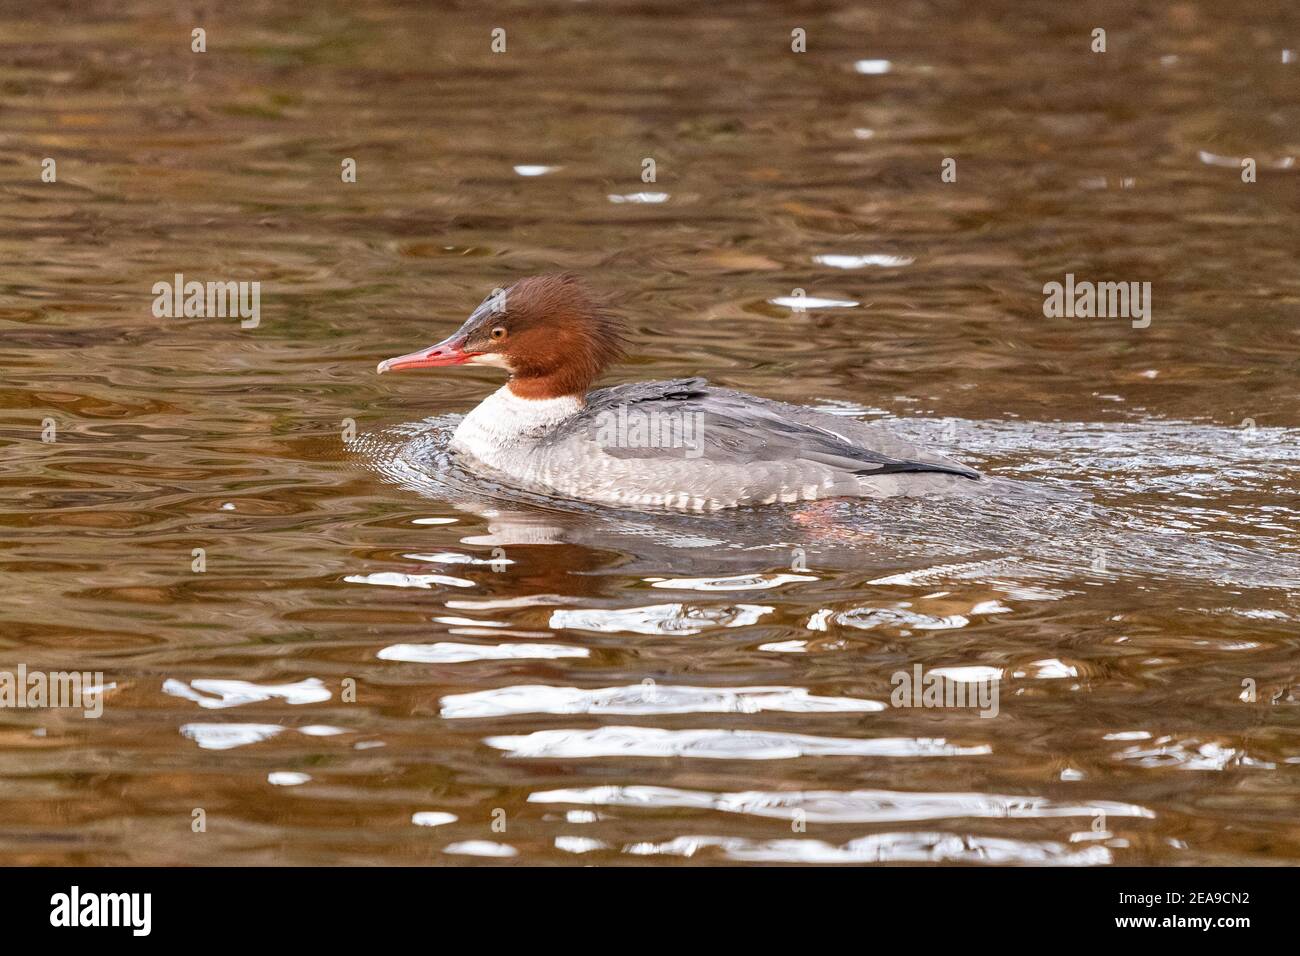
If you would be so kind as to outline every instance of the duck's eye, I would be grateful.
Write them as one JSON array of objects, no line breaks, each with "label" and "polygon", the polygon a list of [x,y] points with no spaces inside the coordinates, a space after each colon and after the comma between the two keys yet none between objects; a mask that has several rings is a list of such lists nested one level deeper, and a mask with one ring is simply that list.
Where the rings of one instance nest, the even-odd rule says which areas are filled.
[{"label": "duck's eye", "polygon": [[504,327],[498,326],[491,329],[490,336],[492,340],[497,341],[503,340],[507,336],[507,331]]}]

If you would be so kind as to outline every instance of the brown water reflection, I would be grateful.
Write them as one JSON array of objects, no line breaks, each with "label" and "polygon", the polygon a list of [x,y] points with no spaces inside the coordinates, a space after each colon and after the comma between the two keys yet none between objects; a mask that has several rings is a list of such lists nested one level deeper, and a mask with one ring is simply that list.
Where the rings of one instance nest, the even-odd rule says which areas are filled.
[{"label": "brown water reflection", "polygon": [[[88,2],[5,12],[0,20],[0,335],[4,505],[0,505],[0,669],[102,671],[112,686],[98,721],[67,710],[0,710],[0,850],[8,863],[590,863],[951,861],[1149,864],[1287,862],[1300,856],[1297,714],[1297,221],[1296,13],[1289,3],[1041,6],[1010,4],[587,4],[223,6],[194,23],[167,4]],[[440,456],[448,425],[497,383],[490,369],[377,380],[375,361],[439,338],[496,284],[551,269],[576,269],[609,293],[635,330],[635,355],[618,380],[699,374],[755,393],[879,419],[1011,482],[984,502],[857,503],[707,518],[637,516],[534,501],[472,482]],[[1043,318],[1041,288],[1065,275],[1153,283],[1153,322]],[[153,318],[151,286],[175,275],[262,282],[262,321]],[[890,707],[891,675],[918,665],[1001,675],[999,713]],[[795,291],[857,305],[797,312],[779,302]],[[1258,160],[1258,183],[1242,183],[1238,158]],[[1108,53],[1088,52],[1096,25],[1108,29]],[[193,27],[207,28],[207,53],[189,52]],[[807,29],[808,53],[789,52],[794,27]],[[489,51],[494,26],[507,28],[507,53]],[[58,183],[39,180],[45,156],[57,158]],[[939,181],[943,158],[957,158],[957,182]],[[357,183],[340,182],[343,158],[357,159]]]}]

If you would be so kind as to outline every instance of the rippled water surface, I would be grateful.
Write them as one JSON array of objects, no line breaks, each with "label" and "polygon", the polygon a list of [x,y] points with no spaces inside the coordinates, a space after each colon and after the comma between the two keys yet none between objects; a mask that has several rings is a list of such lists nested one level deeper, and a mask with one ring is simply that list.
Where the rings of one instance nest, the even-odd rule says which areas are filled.
[{"label": "rippled water surface", "polygon": [[[71,710],[0,709],[0,854],[7,863],[1047,863],[1089,865],[1295,862],[1300,856],[1300,500],[1297,27],[1294,4],[945,4],[330,3],[217,5],[200,20],[163,3],[51,3],[0,14],[0,434],[4,455],[0,509],[0,669],[101,671],[108,688],[99,720]],[[633,357],[609,381],[689,376],[890,426],[997,477],[992,492],[968,499],[821,502],[698,517],[622,512],[522,496],[465,475],[444,453],[455,420],[500,382],[491,368],[377,378],[376,361],[441,339],[496,285],[560,268],[582,272],[632,327]],[[262,283],[261,320],[153,317],[151,286],[174,276]],[[1064,278],[1152,282],[1152,320],[1044,318],[1042,286]],[[920,666],[964,685],[997,677],[998,710],[893,707],[891,675]],[[1108,29],[1107,53],[1088,50],[1095,26]],[[57,183],[41,182],[42,158],[57,159]],[[1258,182],[1242,183],[1241,158],[1256,159]],[[194,27],[207,29],[207,52],[190,52]],[[491,52],[492,28],[506,29],[506,53]]]}]

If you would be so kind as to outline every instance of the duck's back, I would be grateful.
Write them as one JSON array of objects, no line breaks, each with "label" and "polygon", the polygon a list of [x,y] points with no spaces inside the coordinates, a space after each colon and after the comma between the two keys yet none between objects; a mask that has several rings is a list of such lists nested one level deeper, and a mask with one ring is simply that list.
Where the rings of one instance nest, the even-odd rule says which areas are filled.
[{"label": "duck's back", "polygon": [[489,467],[520,483],[570,497],[621,505],[705,511],[744,505],[848,496],[881,497],[935,493],[970,485],[978,474],[944,457],[899,440],[880,427],[709,385],[701,378],[613,386],[591,392],[583,409],[551,427],[521,438],[509,453],[482,456]]}]

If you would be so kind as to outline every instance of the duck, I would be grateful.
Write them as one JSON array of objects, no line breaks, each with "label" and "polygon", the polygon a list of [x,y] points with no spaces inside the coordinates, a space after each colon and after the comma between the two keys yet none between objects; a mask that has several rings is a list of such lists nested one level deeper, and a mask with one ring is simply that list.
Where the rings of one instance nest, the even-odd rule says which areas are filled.
[{"label": "duck", "polygon": [[532,275],[490,293],[455,332],[430,347],[379,362],[377,373],[467,365],[489,366],[506,372],[508,381],[464,416],[451,437],[448,451],[471,471],[505,484],[550,496],[617,507],[699,512],[840,498],[912,497],[958,491],[986,480],[979,472],[935,452],[897,438],[878,425],[712,385],[702,376],[592,388],[604,371],[627,355],[627,331],[577,274]]}]

